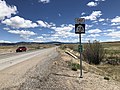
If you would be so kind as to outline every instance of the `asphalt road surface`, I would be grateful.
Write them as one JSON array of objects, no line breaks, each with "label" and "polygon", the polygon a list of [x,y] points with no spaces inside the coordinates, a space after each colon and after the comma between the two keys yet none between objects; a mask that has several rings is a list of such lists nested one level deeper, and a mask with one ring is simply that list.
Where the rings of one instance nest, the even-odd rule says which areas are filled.
[{"label": "asphalt road surface", "polygon": [[38,55],[42,55],[54,49],[52,47],[52,49],[51,48],[47,49],[40,50],[29,52],[18,53],[14,54],[16,53],[10,54],[8,54],[0,56],[0,70],[2,70],[9,67],[21,62],[22,62],[29,59],[34,57]]},{"label": "asphalt road surface", "polygon": [[24,82],[26,77],[27,77],[26,74],[27,73],[31,70],[34,69],[32,68],[39,64],[41,67],[41,71],[40,71],[43,76],[45,71],[45,70],[49,69],[49,65],[54,61],[54,58],[58,56],[57,47],[52,47],[54,48],[51,48],[39,50],[28,52],[20,53],[16,53],[15,55],[15,53],[8,55],[4,55],[0,56],[0,90],[2,89],[5,90],[10,90],[8,89],[13,90],[9,88],[12,88],[19,85],[19,84]]}]

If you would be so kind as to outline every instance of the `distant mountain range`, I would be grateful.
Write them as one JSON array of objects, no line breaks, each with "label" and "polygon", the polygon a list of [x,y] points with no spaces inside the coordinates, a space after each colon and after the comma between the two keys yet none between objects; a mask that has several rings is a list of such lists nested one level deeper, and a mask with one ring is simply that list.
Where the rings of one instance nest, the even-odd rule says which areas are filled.
[{"label": "distant mountain range", "polygon": [[33,44],[78,44],[76,43],[72,43],[62,42],[58,42],[52,41],[54,42],[23,42],[11,43],[0,43],[0,46],[4,46],[13,45],[20,45]]},{"label": "distant mountain range", "polygon": [[[54,44],[58,45],[63,44],[79,44],[79,42],[75,43],[67,42],[58,42],[54,41],[52,42],[23,42],[11,43],[0,43],[0,46],[4,46],[13,45],[20,45],[33,44]],[[113,42],[101,42],[104,43],[120,43],[120,41],[115,41]]]}]

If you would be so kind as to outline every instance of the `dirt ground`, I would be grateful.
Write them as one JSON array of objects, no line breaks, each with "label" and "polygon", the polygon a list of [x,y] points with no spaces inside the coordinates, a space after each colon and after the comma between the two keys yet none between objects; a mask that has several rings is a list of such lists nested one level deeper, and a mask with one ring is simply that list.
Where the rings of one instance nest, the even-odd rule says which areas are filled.
[{"label": "dirt ground", "polygon": [[[56,59],[53,63],[51,67],[49,67],[49,69],[47,73],[41,78],[39,77],[42,77],[38,74],[36,74],[36,72],[32,71],[31,74],[24,83],[19,86],[18,90],[120,90],[120,82],[115,81],[111,79],[110,80],[106,80],[105,81],[104,76],[102,76],[98,75],[92,72],[86,71],[83,70],[83,78],[79,78],[79,73],[80,73],[79,69],[78,71],[73,71],[68,67],[68,63],[66,62],[73,60],[73,58],[65,53],[63,51]],[[36,71],[35,69],[40,69],[38,64],[37,68],[34,68],[35,71]],[[30,82],[32,83],[29,83]]]},{"label": "dirt ground", "polygon": [[[54,59],[52,63],[47,64],[48,66],[43,65],[42,67],[39,62],[36,66],[32,67],[32,69],[28,71],[26,71],[25,75],[22,77],[24,77],[24,81],[22,82],[17,86],[9,88],[4,88],[1,90],[120,90],[120,82],[115,81],[111,79],[110,80],[106,80],[105,81],[104,76],[98,75],[92,72],[86,71],[83,70],[83,78],[79,78],[80,71],[72,71],[68,66],[68,61],[74,60],[76,60],[62,51],[58,52],[60,53],[59,56]],[[47,68],[47,71],[45,71],[44,75],[41,74],[41,67]],[[44,70],[44,69],[42,70],[43,72]]]}]

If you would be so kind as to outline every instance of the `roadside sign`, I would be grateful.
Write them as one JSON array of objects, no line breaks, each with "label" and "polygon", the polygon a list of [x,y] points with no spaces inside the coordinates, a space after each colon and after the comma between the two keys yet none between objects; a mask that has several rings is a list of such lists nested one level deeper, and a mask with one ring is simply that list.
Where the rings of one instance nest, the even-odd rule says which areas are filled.
[{"label": "roadside sign", "polygon": [[79,47],[78,48],[80,52],[80,78],[82,78],[82,54],[83,48],[81,42],[81,34],[84,33],[85,33],[85,26],[84,22],[85,24],[85,19],[83,18],[75,18],[75,24],[76,22],[75,27],[75,34],[79,34]]},{"label": "roadside sign", "polygon": [[85,18],[75,18],[75,23],[77,24],[84,23],[85,22]]},{"label": "roadside sign", "polygon": [[85,24],[75,24],[75,33],[78,34],[85,33]]},{"label": "roadside sign", "polygon": [[78,50],[81,52],[83,52],[83,46],[82,45],[78,45]]}]

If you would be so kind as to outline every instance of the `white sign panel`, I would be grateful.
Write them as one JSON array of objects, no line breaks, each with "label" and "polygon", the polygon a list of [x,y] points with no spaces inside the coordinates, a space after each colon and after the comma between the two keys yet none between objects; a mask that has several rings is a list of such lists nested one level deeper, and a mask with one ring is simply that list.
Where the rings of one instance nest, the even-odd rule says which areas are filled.
[{"label": "white sign panel", "polygon": [[76,24],[84,23],[85,21],[85,19],[83,18],[76,18],[75,20]]}]

